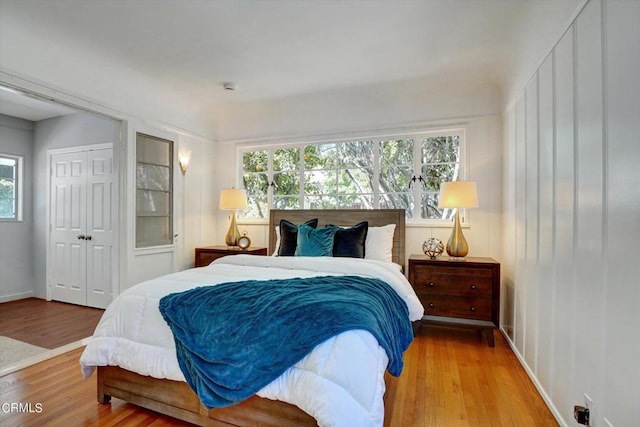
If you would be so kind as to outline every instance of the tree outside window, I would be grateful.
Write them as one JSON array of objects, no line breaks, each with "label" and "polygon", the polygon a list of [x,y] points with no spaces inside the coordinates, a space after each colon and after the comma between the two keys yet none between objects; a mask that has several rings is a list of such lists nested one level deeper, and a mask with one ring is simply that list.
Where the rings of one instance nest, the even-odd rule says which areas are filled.
[{"label": "tree outside window", "polygon": [[242,183],[248,194],[249,208],[240,215],[245,218],[267,218],[269,208],[286,209],[366,209],[385,208],[406,209],[408,219],[434,220],[449,219],[453,213],[437,208],[440,182],[457,180],[461,176],[463,129],[454,131],[421,133],[405,137],[339,141],[296,146],[242,150]]}]

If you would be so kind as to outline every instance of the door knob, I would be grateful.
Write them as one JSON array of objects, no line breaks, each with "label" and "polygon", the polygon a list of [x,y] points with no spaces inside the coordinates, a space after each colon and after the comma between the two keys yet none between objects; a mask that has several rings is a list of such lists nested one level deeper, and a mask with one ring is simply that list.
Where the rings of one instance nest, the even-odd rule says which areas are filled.
[{"label": "door knob", "polygon": [[90,235],[86,235],[85,238],[87,240],[92,240],[92,236]]},{"label": "door knob", "polygon": [[87,236],[86,236],[82,234],[81,234],[77,236],[77,239],[84,240],[85,240]]}]

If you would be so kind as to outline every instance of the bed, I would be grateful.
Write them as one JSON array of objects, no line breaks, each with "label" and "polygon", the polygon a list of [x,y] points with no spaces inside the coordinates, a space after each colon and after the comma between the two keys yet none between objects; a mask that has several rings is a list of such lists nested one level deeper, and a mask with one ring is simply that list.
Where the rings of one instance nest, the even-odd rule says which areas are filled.
[{"label": "bed", "polygon": [[[232,406],[207,410],[197,396],[175,370],[177,364],[166,351],[153,354],[146,367],[133,366],[139,346],[154,347],[155,342],[130,343],[126,338],[112,335],[123,326],[114,321],[110,326],[109,320],[118,305],[125,307],[133,303],[114,302],[107,311],[81,358],[81,364],[86,377],[96,370],[98,378],[97,395],[99,403],[107,403],[113,397],[199,425],[274,426],[341,425],[340,411],[352,411],[352,407],[337,408],[352,396],[338,397],[342,390],[340,382],[359,382],[364,377],[358,377],[358,363],[364,367],[369,363],[378,367],[367,372],[365,380],[371,382],[367,396],[359,396],[360,401],[372,402],[370,406],[363,404],[363,416],[358,419],[359,425],[382,425],[385,404],[381,401],[385,387],[384,381],[387,358],[372,336],[364,331],[348,331],[339,335],[324,347],[324,343],[271,384],[246,400]],[[374,260],[361,262],[355,267],[345,259],[295,259],[280,257],[257,257],[246,255],[227,257],[217,260],[210,266],[180,272],[140,284],[124,292],[118,299],[125,301],[152,301],[159,295],[212,283],[211,277],[225,276],[212,282],[230,281],[260,272],[268,272],[267,278],[323,274],[358,274],[376,276],[388,280],[407,303],[410,320],[417,321],[421,318],[423,309],[413,291],[401,272],[405,259],[404,236],[405,210],[271,210],[269,226],[269,252],[277,252],[277,227],[283,219],[295,224],[301,224],[313,218],[318,218],[318,227],[330,224],[347,228],[366,220],[371,228],[395,225],[390,253],[392,262],[386,263]],[[325,355],[322,363],[335,359],[338,372],[335,389],[325,401],[319,401],[315,395],[301,397],[304,393],[286,388],[301,382],[300,375],[319,375],[313,371],[320,363],[314,358],[316,353]],[[152,336],[155,341],[168,340],[171,333],[166,325],[145,333],[135,332],[142,337]],[[364,361],[352,360],[352,352],[363,355]],[[352,345],[373,349],[365,351],[347,347]],[[159,316],[156,308],[148,317]],[[116,341],[120,350],[113,350]],[[325,383],[327,379],[321,378],[317,382]],[[134,307],[129,312],[141,311]],[[354,395],[365,393],[357,390]],[[128,295],[129,300],[120,297]],[[347,368],[349,363],[356,365]]]}]

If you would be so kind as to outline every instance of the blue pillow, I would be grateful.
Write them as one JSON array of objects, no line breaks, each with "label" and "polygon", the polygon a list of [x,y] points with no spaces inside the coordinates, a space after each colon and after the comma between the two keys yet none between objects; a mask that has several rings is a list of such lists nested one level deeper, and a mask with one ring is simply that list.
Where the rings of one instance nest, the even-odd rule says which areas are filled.
[{"label": "blue pillow", "polygon": [[295,252],[295,256],[332,256],[335,236],[338,227],[334,226],[328,226],[316,229],[303,224],[298,226],[297,240],[297,244]]},{"label": "blue pillow", "polygon": [[[279,225],[280,229],[280,245],[278,249],[278,256],[294,256],[297,245],[298,225],[292,223],[282,218]],[[314,218],[305,222],[304,225],[310,226],[312,228],[316,228],[318,224],[318,219]]]}]

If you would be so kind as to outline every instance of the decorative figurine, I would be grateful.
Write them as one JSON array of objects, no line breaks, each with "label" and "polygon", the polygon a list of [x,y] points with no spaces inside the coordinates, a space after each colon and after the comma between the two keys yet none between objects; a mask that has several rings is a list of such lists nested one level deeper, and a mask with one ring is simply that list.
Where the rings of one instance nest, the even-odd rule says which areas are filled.
[{"label": "decorative figurine", "polygon": [[444,245],[440,239],[434,238],[429,238],[423,243],[422,248],[424,253],[432,259],[436,259],[438,257],[443,253],[444,249]]}]

